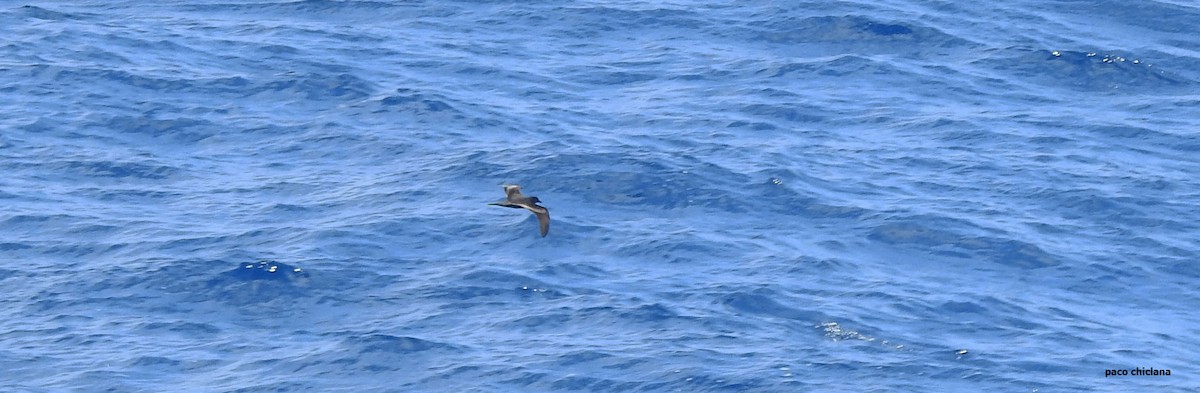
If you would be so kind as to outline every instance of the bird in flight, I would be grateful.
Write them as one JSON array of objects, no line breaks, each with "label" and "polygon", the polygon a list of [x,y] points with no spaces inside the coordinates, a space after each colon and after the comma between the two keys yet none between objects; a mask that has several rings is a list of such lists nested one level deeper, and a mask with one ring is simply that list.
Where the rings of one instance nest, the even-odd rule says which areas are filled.
[{"label": "bird in flight", "polygon": [[505,185],[504,187],[507,197],[503,200],[488,204],[492,205],[513,208],[522,208],[530,211],[536,216],[539,222],[540,232],[543,238],[548,234],[550,219],[548,209],[542,206],[536,205],[541,202],[537,197],[527,196],[521,193],[519,185]]}]

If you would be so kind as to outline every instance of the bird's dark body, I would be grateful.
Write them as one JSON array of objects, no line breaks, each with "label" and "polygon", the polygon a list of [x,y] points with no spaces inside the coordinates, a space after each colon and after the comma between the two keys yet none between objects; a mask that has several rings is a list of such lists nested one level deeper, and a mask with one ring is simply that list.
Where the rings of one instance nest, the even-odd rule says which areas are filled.
[{"label": "bird's dark body", "polygon": [[523,195],[520,191],[520,187],[516,185],[504,185],[507,197],[503,200],[488,204],[490,205],[529,210],[538,218],[540,233],[544,238],[548,232],[550,219],[547,208],[537,204],[541,202],[539,198],[530,196]]}]

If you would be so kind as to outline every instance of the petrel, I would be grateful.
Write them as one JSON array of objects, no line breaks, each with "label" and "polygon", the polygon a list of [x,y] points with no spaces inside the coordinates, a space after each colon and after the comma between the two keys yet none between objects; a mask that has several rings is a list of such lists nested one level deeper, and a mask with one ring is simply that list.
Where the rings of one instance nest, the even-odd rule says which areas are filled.
[{"label": "petrel", "polygon": [[550,220],[547,208],[536,204],[541,202],[537,197],[533,197],[522,194],[518,185],[505,185],[504,188],[507,196],[506,199],[488,204],[499,206],[513,208],[522,208],[530,211],[536,216],[539,222],[540,232],[543,237],[547,236]]}]

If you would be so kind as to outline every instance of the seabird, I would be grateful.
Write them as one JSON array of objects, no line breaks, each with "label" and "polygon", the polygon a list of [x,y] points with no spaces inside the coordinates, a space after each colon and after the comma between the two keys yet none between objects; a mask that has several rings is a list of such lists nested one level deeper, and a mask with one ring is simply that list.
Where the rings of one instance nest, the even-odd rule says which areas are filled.
[{"label": "seabird", "polygon": [[488,204],[499,206],[513,208],[522,208],[530,211],[536,216],[539,222],[540,232],[543,237],[547,236],[550,220],[547,208],[537,205],[541,201],[536,197],[526,196],[522,194],[518,185],[506,185],[504,187],[507,197],[503,200]]}]

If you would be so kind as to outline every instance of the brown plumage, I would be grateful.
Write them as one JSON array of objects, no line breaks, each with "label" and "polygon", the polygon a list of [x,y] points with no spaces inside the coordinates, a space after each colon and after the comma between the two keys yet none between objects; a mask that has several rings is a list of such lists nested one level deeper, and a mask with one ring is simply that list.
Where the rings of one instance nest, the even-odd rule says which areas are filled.
[{"label": "brown plumage", "polygon": [[522,208],[530,211],[536,216],[539,222],[540,232],[543,237],[547,236],[550,220],[548,209],[542,206],[536,205],[541,201],[536,197],[526,196],[522,194],[518,185],[506,185],[504,188],[507,195],[506,199],[488,204],[492,205],[513,208]]}]

